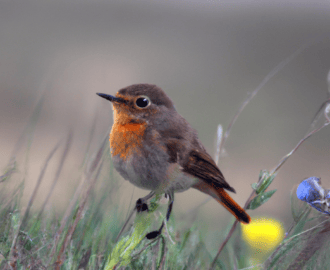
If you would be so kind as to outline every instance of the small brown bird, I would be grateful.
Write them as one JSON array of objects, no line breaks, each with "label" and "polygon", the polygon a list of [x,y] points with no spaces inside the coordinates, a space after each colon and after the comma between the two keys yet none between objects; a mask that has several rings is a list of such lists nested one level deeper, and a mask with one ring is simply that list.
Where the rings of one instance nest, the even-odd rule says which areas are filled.
[{"label": "small brown bird", "polygon": [[[151,194],[137,201],[137,209],[143,210],[147,207],[143,202],[156,194],[164,193],[170,195],[170,202],[167,215],[168,220],[172,208],[174,192],[182,192],[192,187],[213,197],[238,219],[241,223],[250,223],[250,217],[228,194],[225,190],[236,192],[226,181],[223,175],[198,138],[197,133],[190,125],[176,110],[171,99],[167,96],[163,90],[155,85],[147,84],[135,84],[119,90],[116,96],[96,93],[100,96],[112,102],[114,113],[114,122],[110,135],[110,148],[115,168],[120,173],[122,177],[138,187],[144,189],[151,190]],[[157,233],[148,237],[153,238]]]}]

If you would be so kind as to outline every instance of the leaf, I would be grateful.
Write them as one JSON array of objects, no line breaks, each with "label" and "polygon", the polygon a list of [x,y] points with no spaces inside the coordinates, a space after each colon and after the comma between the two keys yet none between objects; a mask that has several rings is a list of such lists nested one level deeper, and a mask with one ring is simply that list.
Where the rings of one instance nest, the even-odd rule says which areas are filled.
[{"label": "leaf", "polygon": [[304,212],[302,212],[294,228],[291,236],[292,236],[296,235],[302,232],[304,227],[306,223],[307,222],[308,222],[307,218],[311,211],[311,209],[310,207],[306,207]]},{"label": "leaf", "polygon": [[252,200],[248,206],[247,209],[251,209],[252,210],[257,208],[268,201],[272,195],[276,192],[276,189],[274,190],[263,193],[261,193]]},{"label": "leaf", "polygon": [[327,245],[330,235],[330,226],[329,222],[322,222],[317,225],[298,234],[294,235],[287,239],[285,239],[275,252],[265,261],[264,269],[270,270],[281,269],[328,269],[329,261],[329,245]]},{"label": "leaf", "polygon": [[259,184],[256,190],[256,193],[259,194],[263,193],[269,186],[275,178],[276,174],[272,174],[272,175],[267,171],[261,171],[259,177],[259,179],[264,179],[261,181],[263,182]]},{"label": "leaf", "polygon": [[258,185],[257,183],[252,183],[251,186],[253,190],[256,190]]},{"label": "leaf", "polygon": [[131,262],[132,258],[132,253],[145,237],[155,218],[154,214],[152,214],[158,207],[156,200],[160,200],[158,196],[152,200],[152,211],[147,211],[141,212],[137,214],[135,219],[132,233],[119,241],[114,248],[109,256],[108,260],[105,267],[106,270],[114,269],[115,266],[127,266]]}]

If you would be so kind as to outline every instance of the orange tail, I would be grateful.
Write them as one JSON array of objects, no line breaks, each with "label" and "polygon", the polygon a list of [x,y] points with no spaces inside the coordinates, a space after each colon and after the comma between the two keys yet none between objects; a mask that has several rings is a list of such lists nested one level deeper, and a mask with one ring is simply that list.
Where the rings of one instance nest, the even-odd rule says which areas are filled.
[{"label": "orange tail", "polygon": [[237,220],[245,224],[248,224],[251,220],[250,216],[246,213],[244,209],[239,206],[229,195],[223,188],[217,188],[217,189],[203,182],[201,182],[197,184],[192,187],[195,188],[211,196],[215,199],[226,208],[229,212],[235,216]]}]

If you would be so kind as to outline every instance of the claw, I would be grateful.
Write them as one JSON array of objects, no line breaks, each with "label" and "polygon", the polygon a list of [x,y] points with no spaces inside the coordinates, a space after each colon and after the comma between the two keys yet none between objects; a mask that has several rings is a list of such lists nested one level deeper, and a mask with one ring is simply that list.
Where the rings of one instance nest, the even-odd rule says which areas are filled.
[{"label": "claw", "polygon": [[148,233],[146,236],[146,238],[150,240],[155,238],[159,236],[161,233],[160,231],[155,231]]},{"label": "claw", "polygon": [[142,199],[138,199],[136,203],[136,208],[138,213],[141,212],[150,210],[148,208],[148,205],[145,203],[144,203]]},{"label": "claw", "polygon": [[164,226],[164,222],[162,222],[162,224],[160,228],[158,229],[160,230],[154,231],[153,231],[147,234],[146,237],[146,238],[150,240],[155,238],[159,236],[161,233]]}]

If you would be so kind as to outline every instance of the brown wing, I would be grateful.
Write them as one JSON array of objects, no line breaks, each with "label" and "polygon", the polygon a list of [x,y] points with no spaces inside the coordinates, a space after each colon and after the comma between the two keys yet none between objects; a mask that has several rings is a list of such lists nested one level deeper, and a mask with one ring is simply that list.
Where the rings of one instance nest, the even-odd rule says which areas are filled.
[{"label": "brown wing", "polygon": [[179,156],[181,152],[181,155],[184,151],[184,140],[182,136],[180,134],[180,130],[178,129],[165,129],[167,130],[159,131],[159,133],[166,148],[169,158],[168,162],[173,163],[179,162]]},{"label": "brown wing", "polygon": [[226,181],[223,175],[213,160],[206,152],[202,152],[197,150],[191,150],[186,161],[183,165],[183,171],[196,177],[204,181],[217,189],[219,188],[223,188],[236,193],[236,192]]},{"label": "brown wing", "polygon": [[[164,136],[163,141],[169,157],[168,162],[173,163],[178,163],[182,166],[182,171],[202,180],[197,183],[193,187],[213,197],[241,222],[246,224],[250,222],[251,219],[244,209],[239,206],[227,193],[224,189],[231,191],[236,193],[234,189],[226,182],[223,175],[213,160],[206,151],[197,138],[197,134],[190,133],[192,144],[189,144],[190,140],[186,140],[177,136],[172,136],[176,133],[171,134],[167,130],[166,134],[171,136]],[[190,147],[194,149],[189,151]]]},{"label": "brown wing", "polygon": [[182,147],[183,143],[178,139],[170,138],[172,139],[168,139],[165,145],[167,149],[169,156],[169,162],[174,163],[178,162],[182,167],[184,172],[187,173],[204,181],[208,184],[216,188],[223,188],[236,193],[236,192],[226,181],[223,175],[211,157],[203,150],[200,151],[196,150],[191,150],[187,155]]},{"label": "brown wing", "polygon": [[173,122],[173,126],[162,130],[158,131],[167,150],[169,157],[169,163],[179,163],[185,173],[187,173],[204,181],[215,188],[223,188],[236,193],[234,189],[226,182],[224,177],[220,170],[199,141],[197,137],[197,132],[191,128],[188,122],[178,114],[175,114],[177,122]]}]

